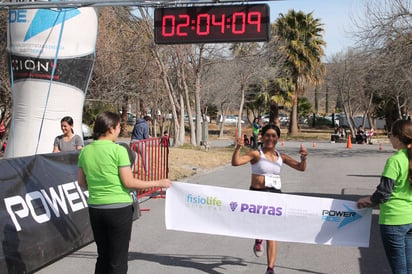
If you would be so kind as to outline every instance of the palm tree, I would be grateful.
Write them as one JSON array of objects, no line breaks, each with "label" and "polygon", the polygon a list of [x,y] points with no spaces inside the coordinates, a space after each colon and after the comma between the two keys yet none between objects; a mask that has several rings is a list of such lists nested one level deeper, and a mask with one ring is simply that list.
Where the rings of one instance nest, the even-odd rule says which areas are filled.
[{"label": "palm tree", "polygon": [[298,122],[297,104],[299,95],[303,95],[305,89],[304,86],[307,83],[316,85],[320,83],[325,72],[325,68],[321,61],[321,57],[325,54],[323,48],[326,44],[322,37],[322,34],[324,30],[319,19],[314,19],[311,13],[306,14],[301,11],[297,12],[292,9],[285,15],[281,13],[275,24],[275,38],[281,44],[280,49],[286,57],[284,65],[284,69],[287,76],[294,85],[294,95],[290,122],[289,127],[289,134],[294,134],[298,133],[297,120]]}]

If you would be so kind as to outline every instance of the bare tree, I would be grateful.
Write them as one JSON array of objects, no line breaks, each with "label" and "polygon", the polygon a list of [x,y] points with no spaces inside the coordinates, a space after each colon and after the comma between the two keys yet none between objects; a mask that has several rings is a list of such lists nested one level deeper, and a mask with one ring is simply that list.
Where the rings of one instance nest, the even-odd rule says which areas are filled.
[{"label": "bare tree", "polygon": [[11,120],[12,96],[11,92],[9,64],[10,60],[7,53],[7,19],[8,13],[2,12],[0,15],[0,53],[2,57],[0,60],[0,108],[0,124],[3,118],[6,129],[6,134],[4,134],[2,140],[0,140],[0,145],[2,145],[2,142],[7,138]]},{"label": "bare tree", "polygon": [[[370,81],[381,100],[379,103],[384,106],[388,126],[390,126],[391,121],[400,117],[406,117],[408,112],[410,102],[412,82],[411,83],[412,53],[411,33],[412,21],[412,1],[408,0],[390,0],[374,1],[368,0],[365,5],[364,13],[356,18],[354,20],[358,30],[355,34],[359,42],[368,52],[375,71],[373,81]],[[394,113],[398,113],[393,117]]]},{"label": "bare tree", "polygon": [[365,86],[365,70],[359,57],[355,52],[351,51],[345,54],[341,53],[332,57],[328,64],[326,79],[325,81],[329,87],[337,91],[340,100],[343,104],[343,108],[350,128],[352,133],[355,132],[355,128],[356,126],[354,122],[353,116],[363,109],[368,109],[365,106],[365,94],[363,89]]}]

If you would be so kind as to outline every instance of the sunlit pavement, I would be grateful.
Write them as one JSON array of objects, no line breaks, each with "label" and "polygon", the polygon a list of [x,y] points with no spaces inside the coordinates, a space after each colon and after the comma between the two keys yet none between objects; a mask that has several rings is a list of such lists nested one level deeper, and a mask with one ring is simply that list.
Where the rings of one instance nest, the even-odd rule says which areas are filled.
[{"label": "sunlit pavement", "polygon": [[[129,257],[129,273],[173,273],[177,274],[208,273],[265,273],[266,265],[266,256],[256,258],[252,251],[253,240],[240,238],[174,231],[166,231],[164,220],[164,199],[141,199],[142,218],[134,222]],[[344,144],[332,144],[328,142],[285,142],[283,146],[279,143],[277,149],[297,158],[301,143],[309,149],[307,172],[298,172],[288,167],[282,169],[283,192],[292,194],[355,200],[374,191],[386,160],[394,151],[390,144],[378,145],[353,145],[350,149]],[[275,270],[277,274],[306,273],[391,273],[388,266],[381,243],[377,223],[378,210],[374,210],[369,248],[344,247],[282,242],[278,242],[278,255]],[[232,167],[228,164],[205,174],[200,174],[183,180],[190,183],[214,185],[222,187],[248,189],[250,180],[250,166]],[[96,256],[96,246],[92,244],[71,254],[38,272],[43,274],[66,273],[93,273]]]}]

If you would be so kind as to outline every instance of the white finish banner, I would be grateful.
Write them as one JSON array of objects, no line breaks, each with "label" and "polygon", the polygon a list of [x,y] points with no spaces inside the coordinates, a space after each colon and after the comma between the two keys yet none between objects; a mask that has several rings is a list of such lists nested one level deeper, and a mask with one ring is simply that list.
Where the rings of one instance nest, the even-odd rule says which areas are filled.
[{"label": "white finish banner", "polygon": [[173,182],[172,186],[167,191],[166,197],[165,220],[167,229],[257,239],[265,239],[292,242],[296,242],[317,244],[368,247],[369,243],[372,209],[357,209],[356,202],[344,200],[272,193],[193,184],[177,182]]}]

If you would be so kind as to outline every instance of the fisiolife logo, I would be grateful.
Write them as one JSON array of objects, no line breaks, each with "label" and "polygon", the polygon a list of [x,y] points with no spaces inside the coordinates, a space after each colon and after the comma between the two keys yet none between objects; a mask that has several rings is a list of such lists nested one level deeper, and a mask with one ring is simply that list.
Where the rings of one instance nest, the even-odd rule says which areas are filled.
[{"label": "fisiolife logo", "polygon": [[190,193],[186,195],[186,202],[185,200],[186,205],[190,206],[191,207],[204,208],[202,207],[209,208],[218,208],[220,209],[222,205],[222,201],[217,197],[211,196],[204,196],[200,194],[192,194]]},{"label": "fisiolife logo", "polygon": [[[239,210],[241,213],[245,213],[265,215],[278,216],[282,216],[283,212],[283,208],[282,207],[278,207],[266,205],[255,204],[251,203],[252,204],[246,203],[241,203],[240,206]],[[235,212],[238,207],[238,203],[234,201],[233,201],[229,204],[231,211]]]},{"label": "fisiolife logo", "polygon": [[326,209],[322,210],[322,220],[328,222],[340,223],[338,227],[339,228],[340,228],[361,218],[363,217],[352,209],[345,205],[343,206],[347,209],[345,210],[336,210]]}]

